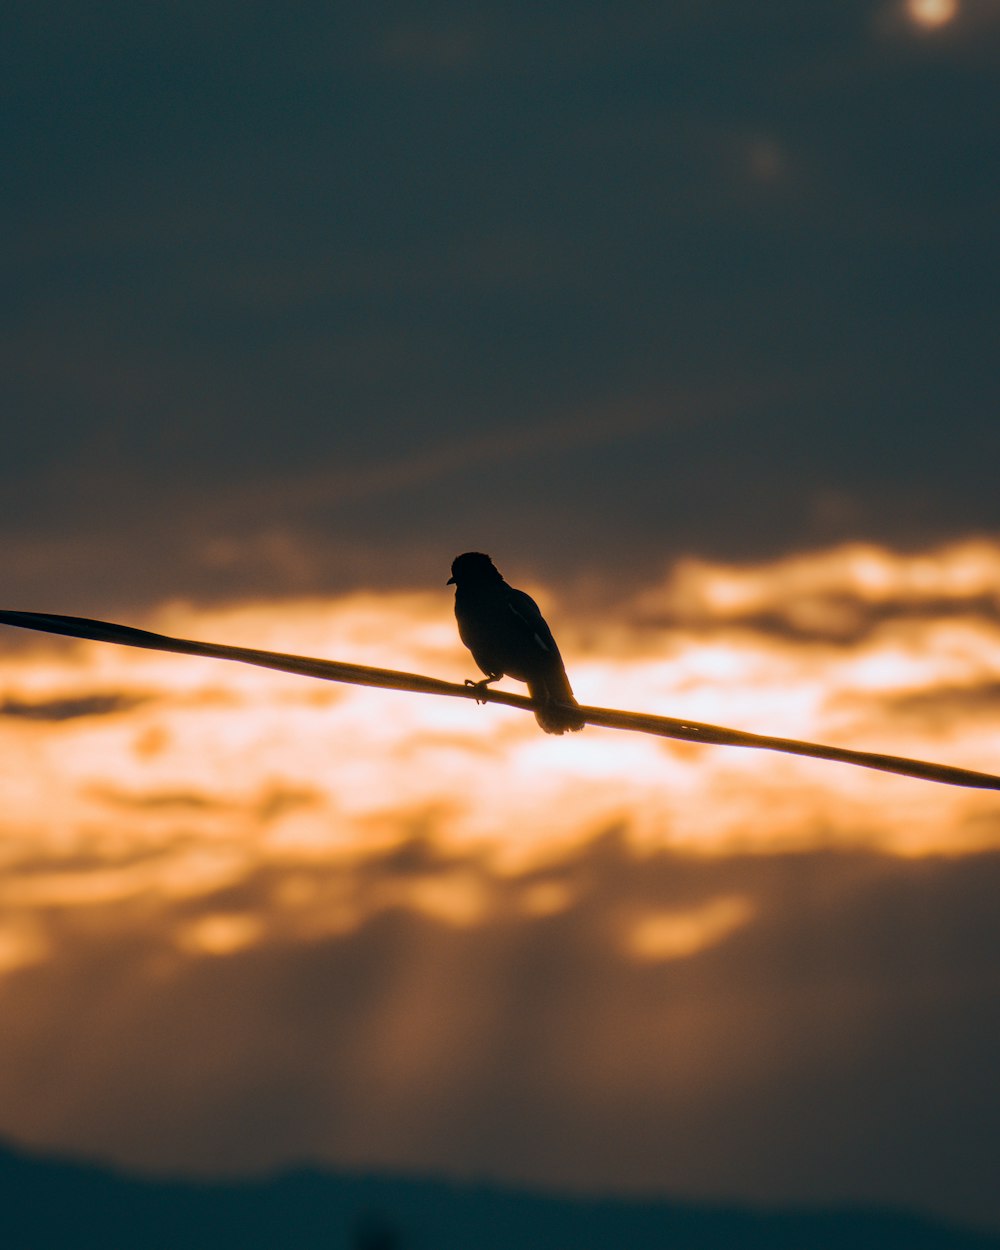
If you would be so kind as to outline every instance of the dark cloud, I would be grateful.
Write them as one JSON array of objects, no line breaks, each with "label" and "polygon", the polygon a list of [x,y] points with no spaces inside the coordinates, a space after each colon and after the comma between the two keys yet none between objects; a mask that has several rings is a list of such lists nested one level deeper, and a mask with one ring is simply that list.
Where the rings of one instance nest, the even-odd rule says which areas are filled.
[{"label": "dark cloud", "polygon": [[[932,595],[909,598],[903,595],[874,602],[844,590],[832,588],[816,595],[788,593],[784,603],[771,605],[765,610],[728,611],[721,617],[706,604],[696,606],[678,605],[667,610],[638,607],[633,623],[641,629],[687,628],[709,635],[734,629],[748,630],[765,638],[773,638],[792,643],[831,643],[850,648],[860,645],[886,626],[902,623],[921,624],[952,619],[994,626],[1000,615],[995,597],[978,594],[943,599]],[[983,698],[989,697],[989,684],[981,688]]]},{"label": "dark cloud", "polygon": [[185,809],[244,811],[254,814],[264,821],[273,819],[295,809],[314,805],[320,797],[317,793],[305,790],[274,786],[266,789],[262,796],[250,804],[229,800],[219,800],[202,793],[182,791],[159,791],[132,793],[106,787],[90,789],[89,796],[114,807],[125,809],[157,809],[181,811]]},{"label": "dark cloud", "polygon": [[[906,25],[878,24],[869,4],[779,5],[762,17],[738,5],[642,7],[479,8],[474,15],[425,6],[369,15],[307,5],[277,20],[263,8],[178,3],[148,15],[122,10],[87,23],[20,5],[5,19],[8,215],[3,314],[6,433],[0,529],[21,558],[6,585],[36,605],[40,584],[66,600],[88,592],[59,580],[70,543],[93,550],[92,595],[147,600],[211,587],[198,553],[217,539],[249,551],[276,532],[314,554],[309,586],[421,581],[440,552],[476,545],[528,551],[548,575],[631,565],[650,567],[679,550],[753,555],[863,533],[901,544],[997,527],[993,357],[996,244],[988,185],[997,26],[971,3],[949,31],[915,40]],[[531,431],[618,412],[622,428],[609,440],[532,442]],[[250,557],[219,577],[236,594],[256,586]],[[701,419],[676,425],[677,392],[693,395]],[[259,490],[267,505],[248,522],[242,504]],[[464,447],[500,446],[496,457],[464,459]],[[713,404],[721,380],[734,402]]]},{"label": "dark cloud", "polygon": [[[990,1077],[1000,1033],[997,973],[999,857],[901,860],[872,854],[821,853],[700,859],[634,852],[612,832],[540,871],[498,877],[480,857],[415,843],[332,869],[263,869],[240,886],[171,905],[108,906],[65,914],[54,935],[59,956],[10,974],[3,985],[2,1130],[24,1141],[105,1154],[144,1167],[225,1171],[311,1158],[342,1164],[428,1170],[553,1184],[781,1201],[811,1199],[896,1203],[998,1224],[991,1146],[1000,1127],[1000,1107]],[[733,894],[750,900],[753,918],[686,959],[640,960],[622,940],[632,920],[648,913],[688,914]],[[416,881],[459,873],[476,879],[490,902],[480,921],[463,927],[440,921],[404,900]],[[192,926],[219,914],[258,917],[264,937],[227,955],[196,955],[165,940],[170,925]],[[305,938],[283,882],[289,875],[332,910],[347,895],[362,905],[358,928]],[[569,906],[546,914],[524,910],[525,892],[543,883],[564,888]]]},{"label": "dark cloud", "polygon": [[110,693],[37,701],[29,701],[9,698],[0,703],[0,716],[40,721],[57,722],[85,717],[106,716],[128,711],[149,701],[149,697]]},{"label": "dark cloud", "polygon": [[1000,682],[986,682],[978,685],[947,687],[931,691],[910,693],[893,698],[887,702],[893,715],[901,720],[912,719],[920,723],[936,722],[942,724],[963,722],[967,723],[974,718],[990,715],[1000,706]]}]

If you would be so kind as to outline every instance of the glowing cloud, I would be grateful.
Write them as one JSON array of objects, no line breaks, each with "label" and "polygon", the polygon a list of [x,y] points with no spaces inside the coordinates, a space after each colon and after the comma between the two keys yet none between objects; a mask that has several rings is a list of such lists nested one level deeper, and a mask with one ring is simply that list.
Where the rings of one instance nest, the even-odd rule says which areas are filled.
[{"label": "glowing cloud", "polygon": [[[570,745],[536,734],[531,718],[511,710],[346,686],[330,686],[243,666],[83,643],[44,642],[0,659],[0,747],[6,768],[2,845],[7,860],[41,856],[46,868],[18,884],[22,900],[71,906],[144,895],[191,898],[245,878],[264,863],[307,864],[370,853],[422,833],[439,849],[479,847],[504,871],[524,871],[616,824],[638,845],[720,853],[736,848],[809,847],[818,838],[908,854],[953,852],[996,844],[992,796],[933,787],[838,766],[728,749],[690,747],[591,728]],[[586,654],[561,630],[581,700],[995,770],[1000,749],[1000,627],[997,618],[1000,548],[980,541],[912,556],[856,545],[746,568],[685,562],[610,623],[606,648],[596,628]],[[262,603],[209,612],[174,605],[150,623],[169,632],[463,678],[469,671],[444,595],[373,595]],[[462,924],[472,923],[489,905],[468,881],[412,883],[396,902]],[[353,915],[382,905],[374,893]]]},{"label": "glowing cloud", "polygon": [[[955,985],[970,995],[969,1021],[995,996],[993,877],[1000,840],[998,796],[769,753],[675,742],[590,727],[570,741],[548,737],[517,709],[320,682],[229,663],[42,637],[0,654],[0,1010],[0,1130],[21,1140],[102,1152],[123,1162],[197,1169],[255,1167],[316,1156],[355,1166],[478,1168],[537,1181],[717,1188],[722,1166],[730,1192],[769,1196],[746,1169],[761,1140],[789,1148],[789,1175],[806,1145],[786,1140],[803,1083],[829,1072],[834,1119],[855,1058],[903,1019],[901,1051],[870,1057],[876,1088],[920,1046],[932,1000],[946,1040],[955,1036]],[[582,701],[996,770],[1000,748],[1000,544],[981,541],[910,555],[857,544],[752,566],[683,562],[604,621],[568,621],[539,588]],[[219,610],[172,604],[144,624],[167,633],[422,672],[461,682],[471,669],[444,591],[250,603]],[[931,934],[919,934],[912,965],[899,965],[899,932],[931,909],[947,910],[949,938],[928,964]],[[907,1198],[925,1177],[904,1155],[909,1141],[951,1137],[901,1130],[899,1177],[875,1196]],[[713,1154],[720,1101],[748,1144],[721,1164]],[[950,1065],[974,1086],[975,1069],[959,1046]],[[862,1158],[855,1193],[885,1167]],[[666,1134],[639,1150],[635,1138],[655,1122]],[[920,1030],[908,1026],[911,993],[919,1004]]]},{"label": "glowing cloud", "polygon": [[634,958],[645,961],[667,960],[687,957],[716,944],[744,925],[753,917],[754,907],[750,900],[740,896],[727,896],[714,899],[695,909],[651,913],[643,916],[631,924],[626,946]]}]

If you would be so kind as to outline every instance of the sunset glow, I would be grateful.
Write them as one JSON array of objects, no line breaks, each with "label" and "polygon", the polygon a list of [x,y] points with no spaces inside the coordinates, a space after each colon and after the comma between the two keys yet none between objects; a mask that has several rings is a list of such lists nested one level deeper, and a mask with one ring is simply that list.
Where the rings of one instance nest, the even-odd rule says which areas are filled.
[{"label": "sunset glow", "polygon": [[[0,1173],[26,1213],[3,1224],[13,1250],[149,1243],[316,1246],[656,1245],[691,1237],[738,1247],[733,1218],[767,1244],[945,1242],[922,1215],[1000,1234],[1000,521],[994,169],[1000,0],[572,5],[206,5],[15,5],[4,30],[6,311],[0,337]],[[565,691],[545,633],[550,625],[585,724],[566,708],[552,720],[507,676],[477,705],[478,665],[458,633],[455,605],[481,659]],[[665,1204],[662,1236],[640,1216],[618,1225],[618,1197]],[[127,1229],[155,1192],[165,1198],[149,1237]],[[548,1225],[554,1196],[571,1201],[578,1236]],[[486,552],[505,583],[464,580]],[[218,1219],[202,1220],[199,1206],[220,1179]],[[328,1212],[321,1173],[346,1204]],[[242,1237],[229,1199],[253,1214]],[[484,1235],[457,1228],[480,1209]]]},{"label": "sunset glow", "polygon": [[[716,987],[722,960],[774,962],[773,926],[795,921],[823,959],[826,943],[852,942],[850,874],[873,872],[868,896],[891,865],[944,864],[1000,848],[997,795],[765,752],[675,742],[591,727],[572,740],[547,737],[518,709],[308,680],[242,665],[56,638],[22,638],[0,658],[0,742],[5,798],[0,831],[0,989],[19,1028],[0,1048],[0,1092],[7,1131],[25,1140],[86,1147],[151,1166],[259,1166],[312,1149],[329,1158],[422,1165],[422,1099],[447,1099],[454,1079],[472,1100],[495,1086],[491,1067],[529,1002],[524,1043],[542,1089],[563,1088],[567,1099],[644,1099],[664,1083],[681,1100],[770,1069],[771,990],[737,980]],[[686,561],[602,621],[578,621],[537,587],[560,637],[580,701],[997,771],[1000,749],[1000,546],[980,541],[910,556],[854,545],[744,568]],[[205,608],[171,604],[140,625],[183,636],[401,668],[460,681],[472,673],[444,594],[370,594]],[[218,1075],[202,1033],[215,1026],[231,1082],[250,1081],[289,1045],[315,1049],[315,1089],[337,1073],[392,1110],[380,1129],[359,1103],[355,1117],[326,1119],[317,1134],[245,1145],[221,1117],[216,1147],[186,1126]],[[47,1010],[88,1034],[48,1112],[24,1093],[41,1044],[66,1068]],[[629,1011],[571,1024],[590,993],[629,999]],[[133,1134],[130,1097],[150,1106],[177,1134]],[[298,998],[300,977],[308,1026],[256,1004]],[[191,1094],[158,1101],[162,1071]],[[333,1070],[322,1038],[346,1028]],[[81,1087],[112,1110],[75,1110]],[[831,1006],[816,998],[814,1025],[824,1037]],[[679,1003],[674,997],[689,967],[702,969]],[[104,1009],[77,1006],[78,981]],[[168,1003],[171,1014],[169,1054],[159,1040]],[[627,1173],[629,1184],[657,1183],[658,1173]],[[561,1031],[545,1042],[550,1001]],[[864,1010],[864,990],[834,1015]],[[118,1084],[124,1063],[140,1091]]]},{"label": "sunset glow", "polygon": [[[45,639],[2,660],[3,704],[0,739],[7,770],[3,851],[9,864],[30,853],[31,878],[7,877],[3,893],[25,905],[80,907],[140,896],[197,897],[271,863],[291,868],[363,856],[420,833],[441,848],[476,848],[505,871],[527,871],[617,823],[636,844],[712,855],[734,849],[809,846],[820,826],[825,838],[906,854],[956,853],[997,843],[994,797],[825,764],[722,748],[698,748],[593,728],[570,744],[540,737],[530,717],[509,709],[310,681],[228,663]],[[816,740],[930,758],[990,771],[1000,756],[1000,703],[985,694],[1000,685],[999,550],[985,543],[907,558],[869,548],[845,548],[750,569],[687,563],[628,607],[606,656],[597,641],[583,654],[567,638],[567,659],[581,700]],[[217,612],[171,606],[149,624],[163,631],[462,678],[470,669],[441,596],[389,595],[248,605]],[[445,877],[392,900],[469,924],[490,904],[473,888]],[[389,902],[376,893],[353,913],[356,919]],[[192,950],[219,946],[215,939],[189,944]]]}]

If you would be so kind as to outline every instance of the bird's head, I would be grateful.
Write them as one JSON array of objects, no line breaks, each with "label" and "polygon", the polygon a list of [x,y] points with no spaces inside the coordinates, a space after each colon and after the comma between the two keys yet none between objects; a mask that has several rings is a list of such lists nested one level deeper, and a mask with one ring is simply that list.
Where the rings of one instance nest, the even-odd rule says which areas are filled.
[{"label": "bird's head", "polygon": [[502,580],[501,575],[488,555],[478,552],[467,552],[456,557],[451,566],[452,575],[446,584],[472,584]]}]

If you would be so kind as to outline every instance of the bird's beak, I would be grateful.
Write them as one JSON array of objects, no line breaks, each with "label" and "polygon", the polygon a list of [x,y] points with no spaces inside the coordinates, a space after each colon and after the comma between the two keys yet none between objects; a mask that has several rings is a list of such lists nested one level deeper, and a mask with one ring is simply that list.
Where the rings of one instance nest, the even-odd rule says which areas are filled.
[{"label": "bird's beak", "polygon": [[455,578],[451,576],[445,584],[448,585],[455,584]]}]

